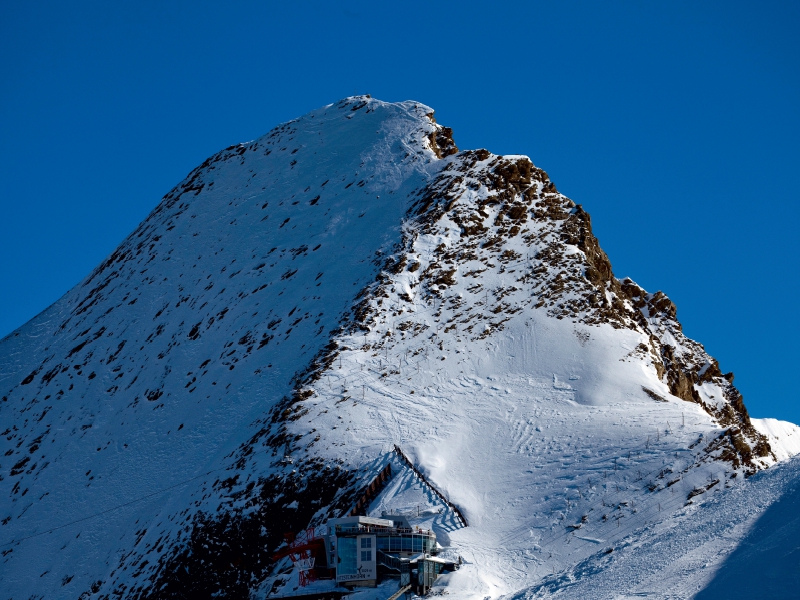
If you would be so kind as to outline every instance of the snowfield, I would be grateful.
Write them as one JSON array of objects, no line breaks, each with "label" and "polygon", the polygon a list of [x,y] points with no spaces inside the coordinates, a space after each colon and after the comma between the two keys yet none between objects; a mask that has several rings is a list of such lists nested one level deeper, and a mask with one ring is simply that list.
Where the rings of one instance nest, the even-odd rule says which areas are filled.
[{"label": "snowfield", "polygon": [[754,427],[768,438],[771,447],[775,455],[778,460],[785,460],[799,453],[800,453],[800,428],[795,424],[770,418],[764,419],[751,419]]},{"label": "snowfield", "polygon": [[[434,529],[445,556],[463,559],[463,568],[438,580],[436,590],[456,599],[567,597],[721,597],[742,561],[761,561],[777,592],[800,571],[780,519],[796,530],[792,514],[800,439],[797,426],[772,419],[749,419],[733,380],[699,344],[683,336],[674,306],[664,294],[642,291],[631,279],[616,279],[582,208],[558,193],[548,176],[525,157],[457,150],[450,131],[434,122],[432,109],[416,102],[388,103],[361,96],[320,108],[249,143],[227,147],[188,175],[102,265],[50,308],[0,342],[0,588],[8,598],[153,598],[268,597],[298,591],[290,561],[272,562],[284,536],[350,510],[364,485],[389,462],[396,475],[369,507],[369,514],[404,513],[413,524]],[[466,517],[468,527],[393,452],[395,444]],[[397,586],[391,582],[356,595],[362,600],[389,597]]]},{"label": "snowfield", "polygon": [[725,493],[718,494],[702,506],[692,506],[674,512],[669,519],[639,529],[616,545],[612,553],[600,551],[568,569],[550,576],[528,590],[511,596],[515,600],[539,598],[695,598],[702,600],[769,598],[795,598],[800,584],[800,460],[794,459],[789,463],[758,474]]}]

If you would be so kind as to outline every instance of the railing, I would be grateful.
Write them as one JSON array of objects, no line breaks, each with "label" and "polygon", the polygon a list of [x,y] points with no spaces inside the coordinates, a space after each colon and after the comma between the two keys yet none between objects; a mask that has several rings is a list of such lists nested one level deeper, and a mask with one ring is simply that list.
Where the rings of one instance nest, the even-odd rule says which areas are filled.
[{"label": "railing", "polygon": [[344,524],[335,526],[336,535],[343,534],[355,534],[357,535],[367,533],[393,535],[411,534],[416,535],[433,536],[434,532],[430,530],[420,529],[405,528],[385,527],[377,525],[361,524]]},{"label": "railing", "polygon": [[345,513],[343,516],[355,516],[360,515],[365,512],[369,504],[383,488],[388,480],[392,479],[392,474],[391,464],[387,464],[376,476],[362,491],[361,496],[352,509]]},{"label": "railing", "polygon": [[[363,490],[358,500],[352,509],[345,512],[342,516],[356,516],[360,514],[364,514],[371,501],[376,497],[393,475],[391,464],[387,464]],[[428,480],[416,467],[397,445],[394,445],[394,451],[397,455],[412,471],[447,507],[451,509],[456,517],[461,523],[463,527],[468,527],[467,521],[461,510],[453,503]]]},{"label": "railing", "polygon": [[404,561],[400,557],[389,554],[379,549],[376,554],[377,563],[391,569],[403,573],[403,565],[405,565],[405,570],[409,571],[409,560]]},{"label": "railing", "polygon": [[387,599],[388,600],[396,600],[411,589],[411,585],[407,585],[403,587],[402,587],[394,594]]},{"label": "railing", "polygon": [[442,493],[422,474],[402,451],[399,446],[395,445],[394,447],[394,451],[400,458],[424,484],[428,486],[431,491],[441,499],[454,513],[461,522],[464,527],[468,526],[467,521],[460,509],[454,504]]}]

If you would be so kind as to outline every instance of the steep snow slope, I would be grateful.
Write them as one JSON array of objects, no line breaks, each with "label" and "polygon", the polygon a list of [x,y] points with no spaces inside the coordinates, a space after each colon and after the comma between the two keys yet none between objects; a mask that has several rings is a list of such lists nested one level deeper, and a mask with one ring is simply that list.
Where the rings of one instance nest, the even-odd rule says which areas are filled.
[{"label": "steep snow slope", "polygon": [[769,418],[765,419],[751,419],[752,423],[756,430],[766,436],[774,454],[778,460],[784,460],[800,453],[800,427],[792,423]]},{"label": "steep snow slope", "polygon": [[409,194],[425,184],[434,156],[425,137],[436,128],[424,115],[433,111],[416,103],[388,104],[354,99],[313,112],[255,141],[223,150],[189,175],[94,273],[49,309],[2,341],[0,349],[2,404],[2,542],[12,542],[155,492],[193,477],[201,478],[85,523],[5,547],[0,586],[10,597],[77,595],[93,586],[106,593],[122,584],[128,592],[152,570],[156,561],[198,510],[224,511],[232,500],[204,491],[226,473],[202,474],[231,465],[230,454],[254,433],[251,425],[291,390],[290,379],[326,342],[361,287],[374,279],[377,269],[372,261],[398,241]]},{"label": "steep snow slope", "polygon": [[800,493],[800,461],[794,459],[790,463],[756,475],[728,493],[718,495],[703,507],[692,506],[678,511],[669,519],[639,529],[616,545],[612,553],[600,550],[574,567],[547,577],[533,588],[513,596],[515,600],[539,598],[576,598],[599,599],[648,597],[655,598],[698,598],[698,600],[772,598],[796,598],[800,577]]},{"label": "steep snow slope", "polygon": [[591,229],[588,213],[558,193],[546,174],[521,156],[499,157],[484,150],[457,152],[449,130],[434,123],[431,109],[415,102],[392,104],[358,96],[310,113],[251,143],[229,147],[193,171],[92,275],[38,317],[0,342],[2,542],[0,586],[11,598],[43,597],[261,597],[294,587],[286,564],[270,560],[285,531],[297,531],[350,508],[360,488],[387,462],[396,443],[465,514],[470,526],[462,529],[447,508],[401,472],[369,509],[421,512],[414,522],[430,524],[466,566],[441,581],[458,598],[482,598],[515,592],[574,565],[649,523],[663,521],[688,502],[696,504],[795,451],[786,445],[773,452],[774,428],[754,427],[731,380],[701,346],[682,335],[674,305],[662,293],[648,294],[630,280],[617,280]]}]

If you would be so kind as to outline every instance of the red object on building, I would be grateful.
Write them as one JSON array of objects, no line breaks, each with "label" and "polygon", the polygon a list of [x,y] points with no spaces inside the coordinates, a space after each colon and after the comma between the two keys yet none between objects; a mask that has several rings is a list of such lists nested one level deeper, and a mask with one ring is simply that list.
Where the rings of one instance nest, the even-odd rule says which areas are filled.
[{"label": "red object on building", "polygon": [[302,588],[321,577],[328,570],[318,565],[328,564],[325,558],[325,547],[324,538],[317,534],[316,528],[310,528],[298,534],[290,533],[283,534],[287,545],[276,552],[272,558],[277,561],[287,556],[291,559],[295,567],[299,572],[299,583]]}]

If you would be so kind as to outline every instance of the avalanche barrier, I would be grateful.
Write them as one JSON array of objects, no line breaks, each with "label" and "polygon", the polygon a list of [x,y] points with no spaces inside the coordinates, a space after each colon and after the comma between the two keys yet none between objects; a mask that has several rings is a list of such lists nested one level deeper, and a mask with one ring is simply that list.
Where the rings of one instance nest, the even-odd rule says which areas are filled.
[{"label": "avalanche barrier", "polygon": [[433,493],[441,499],[443,503],[451,509],[462,524],[463,527],[467,527],[468,523],[461,510],[442,493],[421,473],[404,453],[398,445],[394,445],[394,451],[403,462],[407,465],[423,484],[427,486]]}]

